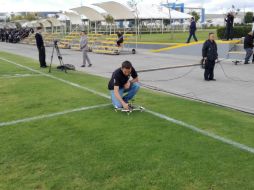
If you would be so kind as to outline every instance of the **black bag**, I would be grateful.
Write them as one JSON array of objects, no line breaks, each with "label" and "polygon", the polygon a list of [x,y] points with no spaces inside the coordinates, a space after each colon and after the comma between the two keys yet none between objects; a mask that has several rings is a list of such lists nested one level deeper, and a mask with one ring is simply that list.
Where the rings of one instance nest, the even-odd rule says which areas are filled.
[{"label": "black bag", "polygon": [[205,69],[205,65],[207,60],[203,58],[202,58],[200,62],[201,68],[201,69]]},{"label": "black bag", "polygon": [[65,65],[61,65],[56,68],[58,69],[63,70],[67,69],[65,70],[75,70],[75,66],[71,64],[63,64]]}]

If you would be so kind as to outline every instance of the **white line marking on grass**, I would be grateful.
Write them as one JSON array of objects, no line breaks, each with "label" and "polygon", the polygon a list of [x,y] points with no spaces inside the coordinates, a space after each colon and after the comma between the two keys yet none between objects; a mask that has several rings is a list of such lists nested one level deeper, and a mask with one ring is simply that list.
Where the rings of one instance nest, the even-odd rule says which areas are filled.
[{"label": "white line marking on grass", "polygon": [[28,70],[42,75],[48,77],[62,82],[70,85],[87,91],[100,96],[108,99],[110,98],[109,96],[104,94],[88,88],[72,82],[56,77],[52,75],[48,74],[45,73],[31,68],[17,63],[0,57],[0,59],[7,62]]},{"label": "white line marking on grass", "polygon": [[34,77],[36,77],[43,76],[40,74],[14,74],[12,75],[4,75],[0,76],[0,79],[4,79],[19,78]]},{"label": "white line marking on grass", "polygon": [[62,112],[58,112],[50,114],[37,116],[29,118],[26,118],[14,121],[4,122],[0,123],[0,127],[3,127],[17,124],[21,123],[25,123],[38,120],[60,116],[67,114],[89,110],[100,108],[106,107],[112,104],[100,104],[102,105],[98,105],[86,107],[76,108],[78,109],[67,110]]},{"label": "white line marking on grass", "polygon": [[170,122],[186,128],[191,129],[191,130],[196,132],[205,136],[207,136],[222,142],[226,144],[228,144],[235,147],[240,149],[254,154],[254,148],[250,147],[245,145],[220,136],[206,131],[196,127],[192,125],[190,125],[186,123],[172,118],[162,114],[148,110],[145,110],[146,112],[151,114],[162,119],[166,120]]},{"label": "white line marking on grass", "polygon": [[[166,120],[170,122],[189,129],[193,131],[203,135],[214,139],[224,143],[232,146],[241,150],[246,151],[250,153],[254,154],[254,148],[245,145],[226,138],[220,136],[206,131],[198,128],[196,127],[175,119],[174,119],[162,114],[148,110],[146,109],[145,111],[150,114],[159,118]],[[57,77],[47,74],[44,73],[22,65],[5,59],[0,57],[1,60],[5,61],[29,70],[34,72],[39,73],[50,78],[55,79],[57,80],[84,90],[86,90],[93,93],[97,95],[105,98],[109,99],[111,98],[107,95],[103,93],[98,92],[94,90],[84,87],[78,84],[73,83]]]}]

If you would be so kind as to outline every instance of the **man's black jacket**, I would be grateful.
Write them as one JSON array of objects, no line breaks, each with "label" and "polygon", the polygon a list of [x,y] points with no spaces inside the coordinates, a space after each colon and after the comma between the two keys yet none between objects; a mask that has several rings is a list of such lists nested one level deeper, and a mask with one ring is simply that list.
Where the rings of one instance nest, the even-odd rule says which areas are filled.
[{"label": "man's black jacket", "polygon": [[206,56],[208,60],[212,60],[212,61],[217,59],[218,58],[217,45],[215,41],[208,40],[204,43],[202,51],[202,55],[205,59]]}]

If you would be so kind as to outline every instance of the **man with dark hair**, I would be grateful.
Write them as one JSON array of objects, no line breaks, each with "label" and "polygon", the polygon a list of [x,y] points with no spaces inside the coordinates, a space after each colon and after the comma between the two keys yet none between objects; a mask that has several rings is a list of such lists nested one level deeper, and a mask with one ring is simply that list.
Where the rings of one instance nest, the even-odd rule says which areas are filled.
[{"label": "man with dark hair", "polygon": [[[138,91],[140,87],[138,83],[139,81],[137,72],[129,61],[126,61],[122,63],[122,67],[114,71],[114,72],[110,81],[109,80],[108,88],[110,91],[112,103],[113,104],[115,108],[123,108],[127,110],[129,110],[129,101],[132,100]],[[130,75],[134,79],[130,80]]]},{"label": "man with dark hair", "polygon": [[254,43],[253,39],[254,40],[253,32],[249,32],[247,36],[244,39],[244,48],[246,52],[245,63],[243,64],[249,64],[249,60],[253,54],[253,58],[252,63],[254,63],[253,46],[254,48],[253,41]]},{"label": "man with dark hair", "polygon": [[214,71],[215,63],[216,59],[218,59],[217,45],[215,41],[215,37],[214,33],[209,33],[209,39],[204,43],[202,51],[203,58],[206,60],[205,66],[205,70],[204,77],[205,81],[217,81],[214,78]]},{"label": "man with dark hair", "polygon": [[197,42],[198,40],[195,33],[196,33],[196,28],[197,30],[196,25],[196,23],[194,17],[192,17],[191,20],[190,28],[189,29],[189,34],[190,32],[189,37],[186,43],[190,43],[190,41],[193,35],[194,40]]},{"label": "man with dark hair", "polygon": [[82,63],[81,67],[86,67],[86,62],[88,62],[88,67],[91,67],[92,65],[89,57],[88,56],[87,51],[89,50],[88,43],[87,33],[84,31],[81,32],[80,47],[81,48],[83,55],[83,65]]},{"label": "man with dark hair", "polygon": [[46,68],[47,66],[45,59],[46,59],[45,48],[43,38],[41,34],[42,30],[42,27],[37,27],[37,31],[35,35],[36,43],[39,53],[39,57],[40,67],[42,68]]}]

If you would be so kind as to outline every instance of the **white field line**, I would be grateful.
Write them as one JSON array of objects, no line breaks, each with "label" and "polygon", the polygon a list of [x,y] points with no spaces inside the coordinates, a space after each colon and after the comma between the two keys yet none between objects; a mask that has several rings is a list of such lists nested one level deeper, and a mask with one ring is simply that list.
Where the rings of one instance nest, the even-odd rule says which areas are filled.
[{"label": "white field line", "polygon": [[61,116],[67,114],[78,112],[89,110],[100,108],[106,107],[112,104],[102,104],[100,105],[91,106],[78,108],[76,109],[68,110],[60,112],[53,113],[45,115],[43,115],[27,118],[22,119],[13,121],[5,122],[0,123],[0,127],[4,127],[21,123],[25,123],[33,121],[45,119],[54,117]]},{"label": "white field line", "polygon": [[36,77],[43,76],[40,74],[14,74],[12,75],[0,75],[0,79],[4,79],[19,78],[34,77]]},{"label": "white field line", "polygon": [[[254,154],[254,148],[240,143],[234,141],[220,136],[209,132],[198,128],[192,125],[190,125],[182,121],[180,121],[162,114],[155,112],[154,112],[150,110],[146,110],[146,112],[151,114],[152,115],[178,125],[189,129],[193,131],[208,137],[212,138],[216,140],[232,146],[241,150]],[[5,61],[20,67],[25,68],[29,70],[43,75],[48,77],[65,83],[78,88],[86,90],[95,94],[99,96],[105,97],[105,98],[109,99],[111,98],[107,95],[103,93],[98,92],[94,90],[87,88],[75,83],[70,82],[60,78],[47,74],[44,73],[22,65],[6,59],[0,57],[1,60]]]},{"label": "white field line", "polygon": [[17,63],[0,57],[0,60],[13,64],[20,67],[28,70],[42,75],[48,77],[62,82],[69,85],[85,90],[92,93],[108,99],[110,98],[109,96],[104,94],[88,88],[72,82],[62,79],[46,73],[39,71],[23,65]]}]

